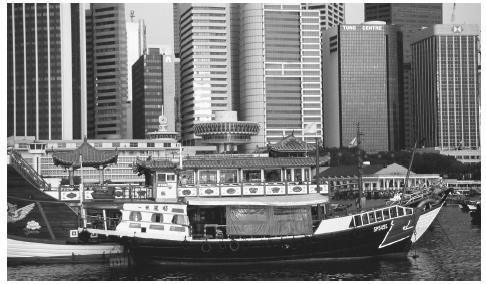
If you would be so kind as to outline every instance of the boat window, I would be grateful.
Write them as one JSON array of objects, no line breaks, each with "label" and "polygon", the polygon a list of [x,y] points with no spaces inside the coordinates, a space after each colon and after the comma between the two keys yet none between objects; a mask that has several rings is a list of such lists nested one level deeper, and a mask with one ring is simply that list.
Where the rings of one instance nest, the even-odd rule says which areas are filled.
[{"label": "boat window", "polygon": [[188,225],[186,221],[186,219],[184,215],[181,215],[177,214],[173,216],[172,220],[172,224],[183,225]]},{"label": "boat window", "polygon": [[191,170],[185,170],[187,171],[182,171],[179,176],[180,176],[180,183],[183,184],[194,184],[194,172]]},{"label": "boat window", "polygon": [[404,214],[404,209],[402,207],[398,207],[398,216],[403,216]]},{"label": "boat window", "polygon": [[161,173],[157,174],[158,183],[159,182],[165,182],[166,180],[166,174],[164,173]]},{"label": "boat window", "polygon": [[412,215],[413,211],[412,209],[408,208],[406,210],[406,215]]},{"label": "boat window", "polygon": [[294,172],[294,181],[298,182],[302,181],[302,173],[301,169],[295,169]]},{"label": "boat window", "polygon": [[279,182],[282,180],[281,177],[281,170],[279,169],[267,169],[269,170],[264,170],[265,180],[267,182]]},{"label": "boat window", "polygon": [[199,183],[204,184],[213,184],[217,183],[217,171],[215,170],[203,170],[199,171]]},{"label": "boat window", "polygon": [[384,209],[383,212],[383,220],[387,220],[390,219],[390,211],[387,207],[387,209]]},{"label": "boat window", "polygon": [[382,221],[383,219],[382,211],[381,210],[379,211],[374,212],[376,213],[376,221]]},{"label": "boat window", "polygon": [[130,212],[129,220],[132,221],[141,221],[142,219],[141,213],[137,211],[134,211]]},{"label": "boat window", "polygon": [[310,170],[306,168],[305,170],[304,168],[304,180],[306,181],[310,181]]},{"label": "boat window", "polygon": [[367,214],[363,214],[362,217],[363,225],[365,225],[369,223],[368,219],[368,215]]},{"label": "boat window", "polygon": [[391,209],[390,207],[390,214],[391,218],[393,218],[397,217],[397,209],[396,207],[392,207]]},{"label": "boat window", "polygon": [[355,226],[361,226],[362,224],[361,219],[361,215],[356,215],[355,214],[354,219]]},{"label": "boat window", "polygon": [[243,170],[244,181],[247,182],[261,182],[261,171],[259,170]]},{"label": "boat window", "polygon": [[166,175],[167,181],[175,181],[175,175],[173,174],[168,174]]},{"label": "boat window", "polygon": [[163,223],[163,214],[159,213],[153,213],[151,218],[151,222]]},{"label": "boat window", "polygon": [[162,225],[153,225],[153,224],[149,226],[150,229],[159,230],[164,230],[164,226]]},{"label": "boat window", "polygon": [[375,219],[374,212],[370,212],[372,213],[368,213],[369,218],[369,222],[372,223],[376,222],[375,221]]},{"label": "boat window", "polygon": [[286,180],[288,181],[292,181],[292,169],[286,169]]},{"label": "boat window", "polygon": [[237,179],[237,170],[221,170],[220,173],[220,183],[234,183],[238,182]]}]

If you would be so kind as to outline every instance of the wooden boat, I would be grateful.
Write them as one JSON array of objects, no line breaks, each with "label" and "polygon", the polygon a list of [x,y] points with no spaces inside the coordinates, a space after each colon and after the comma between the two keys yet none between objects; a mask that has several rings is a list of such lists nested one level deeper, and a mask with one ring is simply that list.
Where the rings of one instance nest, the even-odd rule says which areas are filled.
[{"label": "wooden boat", "polygon": [[7,167],[7,256],[8,264],[20,263],[69,262],[97,261],[101,262],[107,260],[109,256],[123,253],[123,248],[120,244],[112,242],[100,242],[97,237],[88,235],[87,242],[81,242],[78,237],[78,230],[80,226],[78,213],[63,202],[59,201],[43,192],[42,178],[17,154],[13,152]]},{"label": "wooden boat", "polygon": [[[314,165],[307,157],[299,158],[246,157],[227,156],[219,158],[186,159],[178,165],[166,160],[153,160],[137,161],[133,169],[146,176],[147,186],[152,186],[154,200],[144,202],[136,201],[123,203],[121,210],[122,218],[116,227],[110,230],[106,229],[86,228],[87,232],[116,238],[130,251],[137,261],[157,261],[162,263],[189,264],[235,264],[277,261],[293,261],[301,259],[367,257],[390,254],[406,254],[414,241],[420,238],[436,216],[449,192],[440,192],[440,199],[433,199],[433,193],[415,195],[409,199],[400,199],[397,203],[378,208],[360,208],[357,213],[339,215],[330,205],[327,187],[320,186],[318,179],[311,181],[309,177],[316,175],[319,161]],[[106,210],[93,199],[88,207],[100,210],[106,215]]]}]

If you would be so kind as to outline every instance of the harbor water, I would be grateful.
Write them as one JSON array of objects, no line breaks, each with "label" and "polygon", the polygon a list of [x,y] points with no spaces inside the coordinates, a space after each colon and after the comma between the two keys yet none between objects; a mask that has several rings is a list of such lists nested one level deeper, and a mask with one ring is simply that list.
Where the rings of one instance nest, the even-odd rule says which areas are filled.
[{"label": "harbor water", "polygon": [[469,215],[462,212],[455,204],[443,208],[437,219],[419,242],[413,246],[407,256],[396,256],[350,260],[329,260],[307,261],[292,263],[251,266],[199,267],[187,267],[154,265],[146,266],[136,266],[132,268],[113,268],[108,264],[57,264],[8,266],[8,280],[66,280],[70,281],[81,280],[219,280],[247,280],[251,281],[262,280],[272,281],[277,280],[399,280],[407,281],[424,280],[481,280],[481,228],[471,224]]}]

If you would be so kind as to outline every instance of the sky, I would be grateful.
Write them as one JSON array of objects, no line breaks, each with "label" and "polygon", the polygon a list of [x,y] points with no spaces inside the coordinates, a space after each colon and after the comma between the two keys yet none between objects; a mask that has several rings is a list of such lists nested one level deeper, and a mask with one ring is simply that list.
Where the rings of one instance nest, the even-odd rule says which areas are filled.
[{"label": "sky", "polygon": [[[126,9],[127,21],[129,21],[130,10],[134,10],[135,14],[135,19],[144,19],[147,27],[147,41],[148,45],[155,45],[163,47],[164,49],[173,47],[173,32],[172,3],[156,3],[144,4],[126,3]],[[479,3],[456,3],[455,23],[468,24],[481,24],[481,8]],[[345,22],[348,24],[358,24],[363,22],[364,18],[364,3],[345,3]],[[443,8],[443,19],[445,24],[451,23],[451,18],[453,7],[453,3],[444,3]]]}]

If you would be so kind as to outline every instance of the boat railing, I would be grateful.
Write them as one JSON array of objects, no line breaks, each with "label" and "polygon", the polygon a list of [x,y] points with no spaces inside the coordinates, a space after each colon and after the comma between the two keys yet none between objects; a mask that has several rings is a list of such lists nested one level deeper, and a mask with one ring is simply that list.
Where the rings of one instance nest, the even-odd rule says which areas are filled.
[{"label": "boat railing", "polygon": [[[89,201],[94,199],[105,200],[148,200],[153,199],[153,188],[136,184],[84,184],[84,200]],[[57,193],[53,193],[58,200],[69,201],[78,201],[81,199],[79,185],[63,185],[58,188]]]},{"label": "boat railing", "polygon": [[120,220],[119,218],[104,217],[100,215],[86,215],[86,222],[87,228],[98,229],[111,230],[115,230]]},{"label": "boat railing", "polygon": [[15,150],[11,150],[9,154],[10,158],[10,162],[9,163],[21,176],[35,187],[43,191],[50,190],[50,184],[46,182],[28,162]]}]

